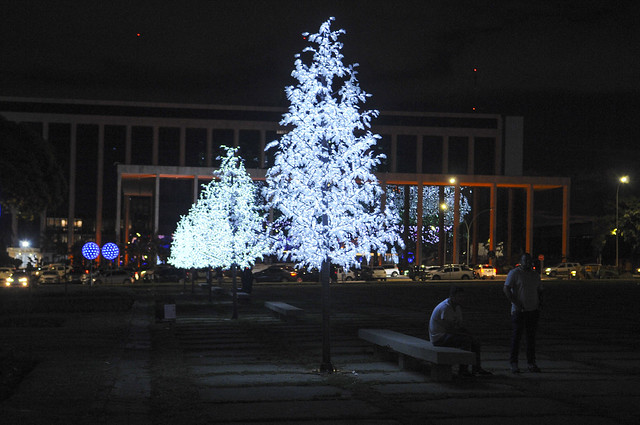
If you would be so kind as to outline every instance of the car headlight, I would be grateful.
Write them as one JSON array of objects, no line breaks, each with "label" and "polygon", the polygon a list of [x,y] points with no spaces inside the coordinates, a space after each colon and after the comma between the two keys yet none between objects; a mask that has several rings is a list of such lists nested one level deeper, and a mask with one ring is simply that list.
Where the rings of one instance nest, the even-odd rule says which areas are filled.
[{"label": "car headlight", "polygon": [[11,286],[11,285],[13,282],[13,278],[10,277],[6,279],[5,284],[7,286]]},{"label": "car headlight", "polygon": [[26,287],[28,284],[28,279],[25,277],[19,279],[19,283],[24,287]]}]

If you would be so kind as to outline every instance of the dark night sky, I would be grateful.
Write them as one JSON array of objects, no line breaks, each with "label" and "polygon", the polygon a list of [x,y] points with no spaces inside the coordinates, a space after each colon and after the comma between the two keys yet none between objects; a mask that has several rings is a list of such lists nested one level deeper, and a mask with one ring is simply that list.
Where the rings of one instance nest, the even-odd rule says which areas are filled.
[{"label": "dark night sky", "polygon": [[330,16],[337,17],[333,27],[348,31],[343,38],[345,63],[358,62],[361,87],[373,95],[367,106],[383,110],[406,110],[468,112],[475,106],[479,112],[525,115],[526,173],[571,176],[578,185],[583,180],[615,183],[617,174],[632,173],[640,159],[638,118],[640,111],[640,7],[637,1],[544,1],[540,0],[444,1],[240,1],[40,1],[12,0],[3,4],[0,31],[0,93],[5,96],[50,97],[219,104],[286,105],[283,86],[294,83],[290,76],[294,57],[305,45],[300,34],[305,31],[313,32]]}]

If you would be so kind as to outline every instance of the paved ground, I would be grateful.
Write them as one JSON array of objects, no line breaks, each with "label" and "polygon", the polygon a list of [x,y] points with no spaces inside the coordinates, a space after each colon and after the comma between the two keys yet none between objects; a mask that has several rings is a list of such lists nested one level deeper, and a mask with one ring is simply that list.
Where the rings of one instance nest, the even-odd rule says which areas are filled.
[{"label": "paved ground", "polygon": [[[373,355],[372,347],[357,338],[357,328],[383,327],[422,337],[430,310],[446,295],[448,284],[398,282],[383,284],[332,285],[331,358],[336,374],[320,374],[321,344],[320,288],[316,285],[257,285],[250,303],[239,305],[237,320],[230,320],[232,308],[228,295],[210,299],[204,289],[169,285],[133,290],[134,305],[127,312],[99,315],[79,315],[83,320],[39,332],[55,332],[59,345],[38,343],[37,334],[22,328],[0,327],[5,342],[27,339],[40,361],[12,395],[0,404],[0,414],[12,423],[205,424],[467,424],[567,424],[636,424],[640,422],[640,318],[638,306],[640,287],[636,282],[546,282],[546,301],[539,336],[539,365],[544,373],[513,375],[508,370],[509,309],[498,282],[466,282],[467,305],[464,318],[484,342],[484,366],[495,374],[487,378],[456,378],[450,383],[433,383],[425,367],[407,371]],[[305,319],[290,323],[277,320],[262,305],[265,300],[284,301],[305,309]],[[176,322],[156,321],[165,303],[177,305]]]}]

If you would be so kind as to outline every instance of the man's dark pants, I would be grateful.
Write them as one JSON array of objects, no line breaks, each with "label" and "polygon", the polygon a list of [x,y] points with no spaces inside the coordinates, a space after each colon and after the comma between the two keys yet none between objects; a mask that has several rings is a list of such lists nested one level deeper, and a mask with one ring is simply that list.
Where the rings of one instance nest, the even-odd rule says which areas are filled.
[{"label": "man's dark pants", "polygon": [[530,365],[536,365],[535,346],[536,332],[537,332],[539,317],[539,310],[534,311],[518,311],[512,313],[512,332],[510,358],[510,362],[512,365],[518,363],[519,346],[523,332],[526,334],[526,349],[527,363]]},{"label": "man's dark pants", "polygon": [[451,347],[474,352],[476,355],[476,364],[472,366],[480,368],[481,345],[479,341],[471,335],[463,334],[445,334],[442,338],[435,342],[432,342],[434,346]]}]

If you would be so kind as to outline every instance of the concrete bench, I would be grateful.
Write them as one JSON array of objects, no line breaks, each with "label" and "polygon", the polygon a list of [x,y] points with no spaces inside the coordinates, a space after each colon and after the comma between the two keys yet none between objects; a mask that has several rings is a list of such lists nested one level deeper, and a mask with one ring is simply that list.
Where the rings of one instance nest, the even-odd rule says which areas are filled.
[{"label": "concrete bench", "polygon": [[430,341],[407,335],[386,329],[359,329],[358,334],[359,338],[365,340],[378,346],[387,348],[398,353],[398,359],[400,367],[404,368],[408,366],[407,357],[428,362],[431,367],[431,377],[436,381],[448,381],[452,380],[452,366],[459,364],[475,364],[475,353],[455,348],[434,346]]},{"label": "concrete bench", "polygon": [[[238,303],[242,303],[247,304],[250,302],[251,298],[251,294],[237,290],[236,294],[238,302]],[[228,295],[232,297],[233,297],[233,291],[228,291]]]},{"label": "concrete bench", "polygon": [[264,305],[267,309],[271,310],[279,317],[288,321],[292,320],[296,320],[304,316],[304,310],[300,308],[291,305],[283,302],[273,301],[265,301]]}]

